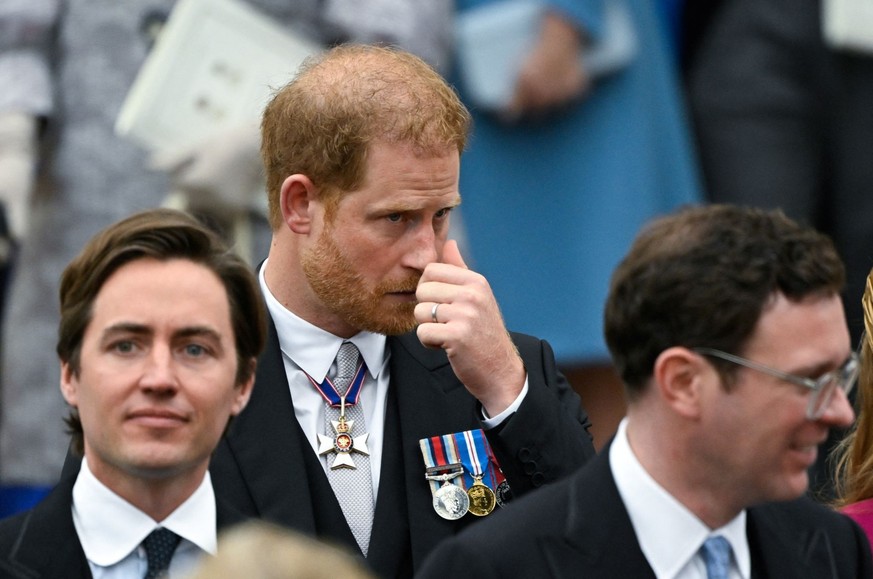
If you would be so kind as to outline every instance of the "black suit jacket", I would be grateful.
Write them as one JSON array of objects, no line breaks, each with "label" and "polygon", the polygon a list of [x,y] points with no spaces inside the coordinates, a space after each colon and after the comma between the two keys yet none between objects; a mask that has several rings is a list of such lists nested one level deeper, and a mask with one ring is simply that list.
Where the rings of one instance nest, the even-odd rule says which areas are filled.
[{"label": "black suit jacket", "polygon": [[[627,578],[655,578],[654,574],[639,546],[628,514],[618,492],[609,464],[608,449],[572,477],[537,493],[464,533],[443,543],[429,558],[418,576],[423,579],[452,577],[484,579],[502,577],[534,577],[602,579]],[[855,579],[873,576],[868,542],[860,528],[845,516],[804,498],[795,501],[760,505],[747,510],[747,533],[751,554],[753,578],[791,579],[796,578],[824,579],[833,578]]]},{"label": "black suit jacket", "polygon": [[[382,465],[368,564],[383,577],[410,576],[436,544],[471,522],[472,514],[458,521],[445,521],[434,512],[419,445],[422,438],[481,427],[479,404],[456,378],[444,351],[423,348],[414,333],[389,338],[391,380],[388,397]],[[258,517],[359,550],[321,466],[296,421],[275,328],[270,322],[267,347],[259,362],[253,395],[246,410],[235,419],[211,462],[212,479],[217,493],[247,515]],[[567,475],[594,455],[586,415],[576,395],[556,369],[552,351],[546,343],[528,336],[512,335],[528,370],[529,393],[516,414],[486,435],[516,496]]]},{"label": "black suit jacket", "polygon": [[[75,474],[63,478],[47,497],[31,510],[0,521],[0,578],[33,579],[91,579],[91,572],[73,523],[72,512],[72,491],[76,478]],[[221,500],[217,500],[217,527],[222,529],[244,521],[245,517]]]}]

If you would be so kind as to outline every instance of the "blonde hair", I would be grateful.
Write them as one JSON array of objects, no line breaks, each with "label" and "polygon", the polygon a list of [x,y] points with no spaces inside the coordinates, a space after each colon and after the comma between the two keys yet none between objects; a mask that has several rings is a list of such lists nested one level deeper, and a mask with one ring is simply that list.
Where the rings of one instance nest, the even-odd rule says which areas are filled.
[{"label": "blonde hair", "polygon": [[835,472],[836,506],[843,506],[873,497],[873,345],[870,340],[873,336],[873,270],[867,277],[865,290],[862,300],[865,330],[861,340],[860,369],[855,405],[857,412],[857,419],[847,435],[839,444],[834,455],[837,461]]},{"label": "blonde hair", "polygon": [[217,556],[204,558],[187,579],[211,579],[217,577],[239,577],[247,579],[375,579],[375,575],[365,568],[362,559],[353,556],[344,550],[263,521],[255,520],[232,527],[219,535]]}]

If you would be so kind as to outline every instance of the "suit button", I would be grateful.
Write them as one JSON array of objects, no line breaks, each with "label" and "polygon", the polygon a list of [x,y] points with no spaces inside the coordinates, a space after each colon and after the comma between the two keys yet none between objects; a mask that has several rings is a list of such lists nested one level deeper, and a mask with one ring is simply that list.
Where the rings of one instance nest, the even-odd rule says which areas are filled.
[{"label": "suit button", "polygon": [[524,462],[529,461],[532,457],[532,453],[527,447],[519,449],[517,455],[518,459]]},{"label": "suit button", "polygon": [[542,486],[545,482],[545,476],[540,472],[535,472],[531,477],[531,482],[532,486],[537,487]]},{"label": "suit button", "polygon": [[531,460],[524,463],[523,469],[526,475],[534,475],[537,471],[537,465],[536,461]]}]

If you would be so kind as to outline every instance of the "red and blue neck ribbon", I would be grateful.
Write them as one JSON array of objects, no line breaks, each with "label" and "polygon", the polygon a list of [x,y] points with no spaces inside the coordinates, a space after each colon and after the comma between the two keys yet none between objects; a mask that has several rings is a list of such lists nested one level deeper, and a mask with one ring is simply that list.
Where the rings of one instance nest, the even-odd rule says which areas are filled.
[{"label": "red and blue neck ribbon", "polygon": [[[346,406],[352,406],[358,403],[362,387],[366,373],[366,363],[361,359],[353,380],[346,393],[345,402]],[[330,406],[337,407],[341,406],[341,397],[333,383],[329,378],[325,377],[325,380],[321,383],[316,382],[313,378],[304,372],[309,380]]]}]

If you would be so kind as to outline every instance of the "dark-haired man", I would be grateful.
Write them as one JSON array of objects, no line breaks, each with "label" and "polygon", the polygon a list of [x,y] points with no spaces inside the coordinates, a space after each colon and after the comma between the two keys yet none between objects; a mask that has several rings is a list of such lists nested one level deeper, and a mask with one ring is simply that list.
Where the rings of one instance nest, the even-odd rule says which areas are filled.
[{"label": "dark-haired man", "polygon": [[[613,276],[605,313],[605,337],[626,388],[629,410],[607,450],[573,476],[518,503],[514,509],[442,544],[425,565],[420,577],[486,577],[529,576],[608,578],[614,577],[695,579],[769,577],[814,578],[858,578],[873,574],[867,538],[850,519],[803,497],[808,485],[808,470],[830,428],[849,426],[854,416],[846,397],[856,378],[858,361],[852,349],[840,295],[844,280],[844,267],[829,239],[779,213],[717,205],[687,209],[653,222],[641,232]],[[477,548],[486,538],[494,549]]]},{"label": "dark-haired man", "polygon": [[215,498],[207,468],[212,453],[231,418],[244,408],[252,391],[256,361],[265,340],[265,315],[256,280],[248,266],[225,246],[215,234],[189,216],[171,210],[155,210],[138,214],[111,226],[93,238],[63,272],[60,293],[61,317],[57,350],[61,361],[61,392],[72,409],[68,422],[73,432],[73,447],[84,453],[79,475],[65,477],[50,495],[34,509],[0,522],[0,575],[17,577],[126,578],[158,577],[168,571],[177,574],[192,566],[201,553],[215,553],[217,527],[243,519]]}]

